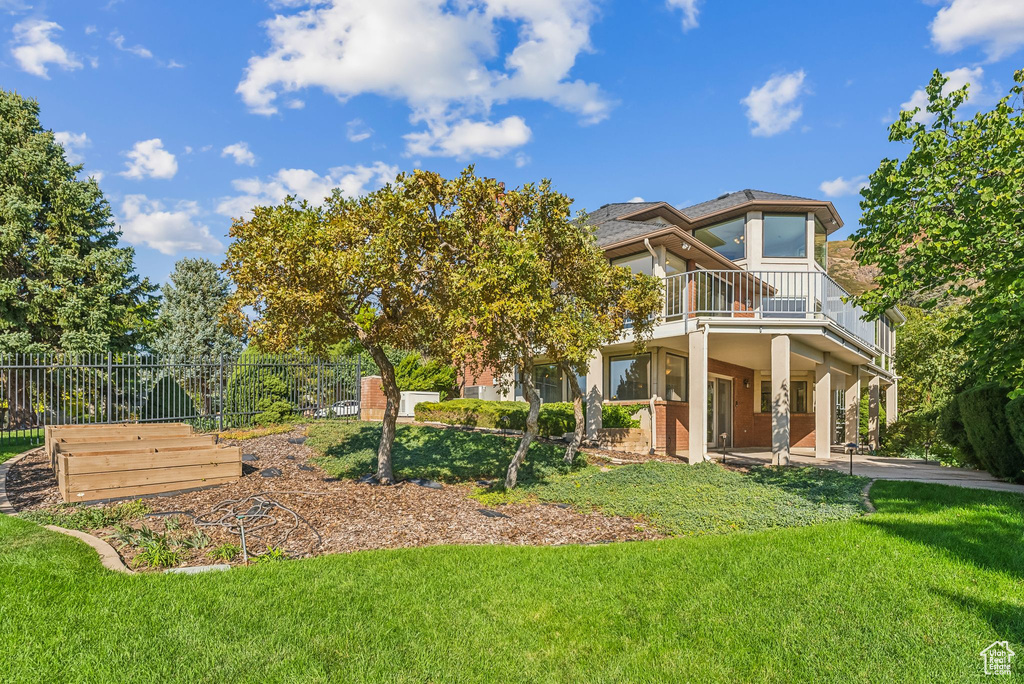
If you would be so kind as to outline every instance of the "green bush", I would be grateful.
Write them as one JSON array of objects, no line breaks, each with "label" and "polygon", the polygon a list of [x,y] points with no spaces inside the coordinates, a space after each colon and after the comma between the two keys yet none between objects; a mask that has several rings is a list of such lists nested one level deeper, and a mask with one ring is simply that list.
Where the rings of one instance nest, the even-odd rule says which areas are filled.
[{"label": "green bush", "polygon": [[284,422],[294,415],[295,406],[291,399],[291,388],[294,384],[291,370],[284,357],[261,353],[251,347],[241,355],[228,379],[225,395],[224,413],[231,426],[252,424],[264,425]]},{"label": "green bush", "polygon": [[1005,410],[1007,420],[1010,433],[1019,452],[1024,453],[1024,396],[1019,396],[1007,403]]},{"label": "green bush", "polygon": [[[448,424],[524,431],[529,407],[525,401],[490,401],[474,399],[456,399],[442,402],[421,402],[415,406],[415,416],[418,421],[430,421]],[[573,406],[570,402],[543,403],[538,419],[539,434],[544,437],[559,436],[574,431],[575,419]],[[602,409],[603,427],[639,427],[639,421],[633,420],[630,416],[645,405],[638,404],[629,406],[617,405],[605,405]]]},{"label": "green bush", "polygon": [[938,425],[940,416],[935,412],[924,414],[916,414],[902,415],[888,428],[886,440],[881,446],[880,455],[890,457],[922,458],[926,456],[925,443],[931,444],[927,452],[927,457],[948,465],[959,466],[970,465],[961,450],[941,438]]},{"label": "green bush", "polygon": [[969,440],[966,433],[960,411],[959,395],[955,395],[939,410],[937,423],[938,435],[942,441],[953,446],[961,456],[963,465],[974,467],[983,467],[979,461]]},{"label": "green bush", "polygon": [[396,381],[400,391],[438,391],[443,400],[455,396],[456,384],[456,368],[436,360],[429,361],[423,365],[419,353],[413,352],[404,357],[400,363],[395,367]]},{"label": "green bush", "polygon": [[[1011,433],[1007,410],[1009,388],[996,383],[987,383],[967,390],[959,395],[958,401],[962,422],[975,455],[982,466],[996,477],[1017,481],[1024,481],[1024,458]],[[1013,414],[1017,411],[1015,406]]]},{"label": "green bush", "polygon": [[142,410],[141,419],[181,419],[195,416],[201,413],[195,401],[175,379],[169,376],[165,376],[158,381],[148,395],[146,403]]}]

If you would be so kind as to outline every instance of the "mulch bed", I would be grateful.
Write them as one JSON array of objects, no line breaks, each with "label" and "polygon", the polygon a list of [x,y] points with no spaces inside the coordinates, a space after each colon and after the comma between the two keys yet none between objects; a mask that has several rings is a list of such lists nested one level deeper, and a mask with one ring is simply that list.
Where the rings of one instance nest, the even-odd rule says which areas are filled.
[{"label": "mulch bed", "polygon": [[[211,521],[211,510],[226,500],[240,500],[256,495],[288,507],[303,519],[296,521],[289,512],[273,510],[278,522],[262,535],[247,538],[249,548],[261,553],[269,543],[283,547],[292,558],[361,550],[451,544],[558,545],[653,539],[663,536],[640,521],[593,512],[584,514],[557,504],[510,504],[488,509],[502,514],[494,517],[481,512],[482,504],[467,497],[473,490],[472,484],[446,485],[439,489],[403,482],[389,487],[332,478],[311,461],[317,454],[310,447],[292,442],[304,435],[301,428],[289,433],[265,436],[238,442],[224,441],[242,446],[243,454],[255,455],[257,460],[243,462],[243,475],[238,482],[196,491],[145,498],[152,512],[143,522],[155,531],[164,531],[166,516],[154,514],[178,512],[184,524],[176,534],[195,532],[194,517]],[[41,451],[14,465],[8,475],[8,496],[19,511],[44,509],[61,502],[48,462]],[[199,527],[213,538],[212,546],[227,542],[239,544],[239,536],[219,527]],[[200,565],[214,563],[202,550],[184,552],[184,565]],[[129,547],[120,551],[129,565],[135,552]],[[271,468],[281,471],[278,477],[264,477],[261,473]],[[280,539],[293,522],[297,525],[285,541]],[[93,533],[101,537],[113,530],[100,530]],[[244,511],[253,501],[241,505]]]}]

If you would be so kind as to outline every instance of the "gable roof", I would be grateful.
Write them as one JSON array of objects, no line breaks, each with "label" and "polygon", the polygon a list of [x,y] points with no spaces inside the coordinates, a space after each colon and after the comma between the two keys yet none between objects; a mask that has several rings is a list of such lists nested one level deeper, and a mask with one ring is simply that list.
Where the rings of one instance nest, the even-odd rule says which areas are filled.
[{"label": "gable roof", "polygon": [[772,202],[815,202],[819,200],[797,196],[750,189],[724,194],[714,199],[686,207],[679,211],[694,220],[753,202],[763,201]]}]

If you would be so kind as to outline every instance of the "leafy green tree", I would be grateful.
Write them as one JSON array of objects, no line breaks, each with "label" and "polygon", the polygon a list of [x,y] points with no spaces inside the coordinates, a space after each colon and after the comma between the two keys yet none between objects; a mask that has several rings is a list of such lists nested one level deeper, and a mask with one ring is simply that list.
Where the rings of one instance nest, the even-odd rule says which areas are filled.
[{"label": "leafy green tree", "polygon": [[901,310],[908,320],[898,330],[895,354],[899,374],[900,415],[927,414],[937,420],[937,413],[965,384],[968,378],[968,368],[972,354],[962,339],[964,318],[960,307],[954,305],[929,311],[904,305]]},{"label": "leafy green tree", "polygon": [[[583,372],[594,350],[624,333],[630,319],[634,338],[640,341],[653,330],[654,315],[661,305],[660,282],[648,276],[635,276],[626,269],[611,268],[595,241],[593,231],[583,218],[571,215],[571,199],[552,190],[549,180],[507,193],[499,215],[476,235],[484,255],[476,260],[480,267],[476,273],[483,308],[473,324],[475,347],[463,356],[473,364],[493,369],[497,377],[511,378],[517,370],[529,406],[524,433],[506,474],[505,487],[515,487],[519,467],[538,433],[541,399],[533,378],[537,356],[546,354],[570,377]],[[571,462],[581,440],[584,423],[582,393],[574,390],[575,437],[565,457]]]},{"label": "leafy green tree", "polygon": [[168,282],[162,288],[162,301],[156,323],[156,336],[152,346],[157,353],[181,357],[207,357],[232,356],[241,352],[244,343],[221,321],[230,293],[229,281],[223,277],[214,263],[206,259],[185,258],[177,262]]},{"label": "leafy green tree", "polygon": [[[489,213],[504,190],[498,182],[476,178],[470,168],[457,179],[447,180],[434,173],[418,171],[361,198],[347,199],[337,190],[321,208],[289,198],[280,206],[255,208],[252,219],[234,221],[225,268],[238,288],[229,299],[233,318],[245,322],[250,335],[270,350],[301,348],[320,354],[342,341],[356,339],[378,366],[386,399],[376,477],[381,484],[393,482],[391,454],[400,399],[394,365],[387,353],[388,348],[419,349],[438,359],[450,359],[463,328],[471,323],[473,314],[463,309],[473,300],[475,290],[464,265],[480,224],[487,221]],[[250,306],[256,315],[251,321],[243,313]]]},{"label": "leafy green tree", "polygon": [[[40,124],[38,103],[0,88],[0,353],[22,353],[127,351],[145,342],[156,303],[151,284],[134,272],[134,250],[119,245],[119,234],[113,227],[110,208],[94,179],[78,179],[83,166],[68,164],[63,149]],[[3,383],[10,424],[24,426],[34,425],[35,413],[29,404],[27,380],[14,370]]]},{"label": "leafy green tree", "polygon": [[869,313],[878,316],[892,306],[909,301],[920,303],[926,310],[948,302],[962,303],[962,316],[945,320],[946,331],[958,330],[960,343],[969,349],[978,374],[1009,382],[1019,393],[1024,387],[1024,306],[1020,295],[1024,290],[1024,150],[1024,69],[1014,73],[1015,86],[994,108],[967,119],[957,119],[958,109],[967,98],[968,86],[943,95],[942,89],[947,80],[936,70],[927,88],[930,125],[914,121],[917,110],[902,113],[889,130],[889,140],[910,145],[904,160],[884,159],[862,192],[862,228],[853,236],[859,262],[879,267],[878,287],[857,297]]},{"label": "leafy green tree", "polygon": [[456,381],[456,371],[454,366],[435,359],[422,363],[419,353],[411,352],[404,357],[396,367],[396,380],[400,391],[426,391],[439,392],[442,400],[453,397],[455,393]]},{"label": "leafy green tree", "polygon": [[156,303],[151,283],[135,273],[133,249],[119,245],[120,233],[114,230],[110,208],[94,178],[78,179],[83,166],[67,163],[64,150],[55,140],[52,132],[41,127],[37,102],[0,89],[0,353],[127,351],[144,342]]}]

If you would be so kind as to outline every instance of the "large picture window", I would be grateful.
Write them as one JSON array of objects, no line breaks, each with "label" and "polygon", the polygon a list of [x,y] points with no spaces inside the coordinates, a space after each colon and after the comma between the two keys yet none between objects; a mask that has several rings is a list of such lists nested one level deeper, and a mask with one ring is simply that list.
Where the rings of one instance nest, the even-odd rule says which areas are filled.
[{"label": "large picture window", "polygon": [[634,273],[642,273],[648,275],[653,275],[653,259],[650,253],[646,252],[612,260],[612,265],[620,267],[627,267]]},{"label": "large picture window", "polygon": [[807,233],[806,216],[802,214],[798,215],[766,214],[763,220],[763,257],[807,258]]},{"label": "large picture window", "polygon": [[[791,388],[790,405],[791,413],[808,413],[808,381],[791,381]],[[769,379],[760,381],[760,412],[765,413],[770,413],[772,409],[771,383]]]},{"label": "large picture window", "polygon": [[561,375],[556,364],[545,364],[543,365],[538,365],[534,367],[534,382],[543,403],[562,402],[562,388]]},{"label": "large picture window", "polygon": [[745,219],[741,217],[726,222],[695,230],[695,237],[728,259],[733,260],[745,258]]},{"label": "large picture window", "polygon": [[685,357],[668,353],[666,359],[665,398],[671,401],[687,401],[688,377],[688,359]]},{"label": "large picture window", "polygon": [[612,357],[609,362],[609,399],[629,401],[640,400],[646,400],[650,398],[650,353],[632,356]]}]

